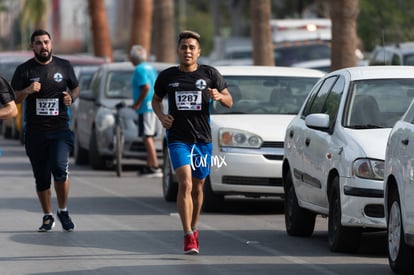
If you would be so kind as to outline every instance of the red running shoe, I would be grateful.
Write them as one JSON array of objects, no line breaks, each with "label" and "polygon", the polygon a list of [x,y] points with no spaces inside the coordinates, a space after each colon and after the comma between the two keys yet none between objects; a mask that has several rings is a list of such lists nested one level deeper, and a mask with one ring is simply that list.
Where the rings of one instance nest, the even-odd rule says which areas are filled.
[{"label": "red running shoe", "polygon": [[185,254],[194,255],[198,254],[199,252],[197,245],[196,239],[194,236],[194,234],[186,234],[184,238],[184,252]]},{"label": "red running shoe", "polygon": [[199,243],[198,234],[198,230],[194,230],[196,231],[193,231],[194,238],[196,239],[197,249],[198,251],[199,249]]}]

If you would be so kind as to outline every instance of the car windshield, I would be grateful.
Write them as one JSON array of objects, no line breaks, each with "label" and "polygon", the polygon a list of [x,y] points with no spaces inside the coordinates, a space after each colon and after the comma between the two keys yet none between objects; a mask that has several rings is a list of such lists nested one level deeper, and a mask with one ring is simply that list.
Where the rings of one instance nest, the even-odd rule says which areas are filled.
[{"label": "car windshield", "polygon": [[228,85],[228,89],[232,95],[233,99],[233,107],[229,109],[224,107],[217,101],[213,102],[212,114],[297,114],[307,95],[318,79],[311,77],[286,77],[264,76],[244,76],[224,76]]},{"label": "car windshield", "polygon": [[414,96],[414,79],[377,79],[375,80],[368,80],[354,81],[350,87],[351,91],[348,97],[344,125],[346,127],[357,129],[384,128],[392,128],[395,123],[406,111]]},{"label": "car windshield", "polygon": [[278,66],[289,66],[295,63],[314,60],[325,59],[330,59],[331,52],[331,48],[326,44],[310,44],[308,45],[304,45],[284,47],[276,47],[274,51],[275,64]]},{"label": "car windshield", "polygon": [[133,71],[113,71],[108,74],[106,85],[106,90],[105,94],[107,98],[112,99],[132,99],[132,79]]}]

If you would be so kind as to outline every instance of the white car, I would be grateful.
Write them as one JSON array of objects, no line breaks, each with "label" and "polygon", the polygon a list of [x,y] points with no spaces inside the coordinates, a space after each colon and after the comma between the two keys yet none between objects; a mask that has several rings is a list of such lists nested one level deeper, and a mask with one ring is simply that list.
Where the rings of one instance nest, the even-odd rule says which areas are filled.
[{"label": "white car", "polygon": [[[214,102],[211,117],[211,123],[213,150],[211,173],[207,179],[204,188],[203,211],[216,211],[221,209],[226,195],[239,195],[256,197],[267,196],[283,196],[282,177],[283,142],[286,127],[297,112],[312,87],[325,73],[319,71],[300,68],[253,66],[223,66],[217,68],[224,77],[233,98],[233,107],[229,109],[221,106],[219,102]],[[164,172],[163,183],[164,199],[171,201],[176,199],[177,184],[172,173],[167,151],[164,143]]]},{"label": "white car", "polygon": [[412,103],[404,116],[394,126],[388,140],[385,158],[384,187],[384,206],[387,223],[388,241],[388,254],[389,264],[392,270],[396,273],[403,273],[408,274],[414,270],[414,168],[414,104]]},{"label": "white car", "polygon": [[287,234],[294,236],[310,236],[313,232],[317,213],[328,217],[328,238],[329,246],[332,251],[351,252],[358,250],[362,229],[377,230],[385,230],[383,179],[385,152],[388,136],[395,122],[404,114],[413,97],[414,77],[414,67],[394,66],[367,66],[341,69],[327,74],[315,85],[298,114],[287,127],[284,146],[285,152],[283,164],[283,181],[285,192],[285,219]]}]

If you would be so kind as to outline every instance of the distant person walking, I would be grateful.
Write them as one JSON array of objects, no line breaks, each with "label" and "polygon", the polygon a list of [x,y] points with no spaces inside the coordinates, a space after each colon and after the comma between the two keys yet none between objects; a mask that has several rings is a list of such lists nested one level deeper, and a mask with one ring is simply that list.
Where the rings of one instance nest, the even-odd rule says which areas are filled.
[{"label": "distant person walking", "polygon": [[[177,52],[180,64],[169,68],[160,73],[155,84],[155,92],[152,103],[154,111],[163,125],[167,130],[167,140],[170,158],[178,179],[178,188],[177,205],[184,233],[184,254],[199,254],[198,230],[197,226],[203,202],[203,185],[210,171],[212,148],[212,141],[210,125],[210,109],[213,101],[219,101],[224,107],[232,107],[232,98],[227,88],[227,84],[221,74],[213,67],[196,63],[201,51],[199,34],[192,31],[184,31],[179,34]],[[168,99],[168,114],[162,107],[162,100],[166,95]],[[205,163],[205,165],[192,165],[195,163]]]},{"label": "distant person walking", "polygon": [[35,30],[31,36],[30,46],[35,56],[17,67],[12,78],[12,86],[15,90],[17,103],[25,101],[25,124],[24,128],[26,153],[30,160],[34,174],[37,194],[43,211],[43,220],[38,232],[46,232],[52,230],[55,224],[54,217],[52,213],[51,194],[51,177],[53,176],[58,205],[57,216],[62,224],[62,228],[67,231],[72,231],[75,227],[69,215],[67,208],[67,202],[69,191],[69,154],[73,147],[74,134],[69,128],[70,118],[70,107],[72,103],[79,95],[79,85],[72,66],[69,61],[52,55],[52,42],[50,34],[44,30]]},{"label": "distant person walking", "polygon": [[130,51],[130,59],[135,68],[132,80],[133,98],[134,103],[133,103],[132,108],[138,113],[138,125],[139,131],[138,135],[143,138],[143,141],[147,152],[146,165],[140,173],[141,175],[156,176],[162,176],[161,171],[159,167],[157,154],[155,146],[154,137],[157,133],[159,122],[153,111],[151,102],[154,92],[154,83],[157,77],[157,71],[150,64],[146,62],[147,56],[145,48],[140,45],[133,45]]},{"label": "distant person walking", "polygon": [[10,85],[7,80],[0,76],[0,105],[1,103],[0,112],[0,119],[7,119],[12,118],[17,116],[18,112],[17,107],[15,101],[15,94],[13,89]]}]

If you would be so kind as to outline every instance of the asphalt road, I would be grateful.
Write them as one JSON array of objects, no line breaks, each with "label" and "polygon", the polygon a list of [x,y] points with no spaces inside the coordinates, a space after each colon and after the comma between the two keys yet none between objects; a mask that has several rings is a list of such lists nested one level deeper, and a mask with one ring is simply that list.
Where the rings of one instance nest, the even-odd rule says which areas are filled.
[{"label": "asphalt road", "polygon": [[[154,275],[195,274],[199,275],[240,274],[321,274],[329,275],[346,274],[391,274],[386,257],[386,239],[384,233],[366,234],[357,254],[341,254],[329,252],[327,241],[327,220],[318,217],[315,233],[311,238],[295,238],[287,236],[284,225],[283,202],[277,199],[259,200],[232,199],[227,201],[221,213],[203,213],[200,222],[200,256],[183,255],[183,235],[175,204],[163,200],[160,178],[144,178],[136,175],[137,166],[130,165],[122,178],[117,178],[114,171],[96,171],[84,166],[70,165],[71,188],[68,208],[76,226],[76,231],[70,233],[62,231],[58,221],[52,232],[39,233],[35,230],[40,226],[42,214],[35,193],[32,171],[22,145],[13,140],[4,140],[1,136],[0,145],[3,151],[0,160],[1,185],[0,200],[0,274],[149,274]],[[56,200],[53,194],[54,213],[56,211]]]}]

